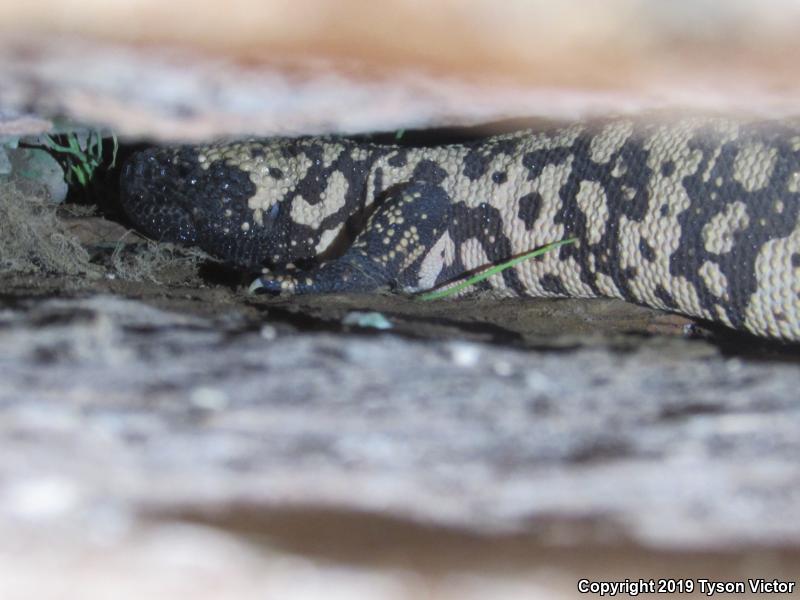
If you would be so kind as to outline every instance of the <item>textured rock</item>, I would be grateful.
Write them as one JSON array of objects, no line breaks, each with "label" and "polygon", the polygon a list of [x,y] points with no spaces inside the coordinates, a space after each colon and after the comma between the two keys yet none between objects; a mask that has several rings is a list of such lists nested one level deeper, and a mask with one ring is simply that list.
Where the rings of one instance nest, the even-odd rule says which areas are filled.
[{"label": "textured rock", "polygon": [[[493,594],[529,590],[569,597],[577,578],[590,571],[612,572],[589,548],[618,554],[623,578],[666,569],[732,577],[786,574],[800,540],[799,372],[795,364],[722,357],[702,342],[654,338],[624,352],[583,346],[557,352],[520,350],[463,341],[412,340],[383,333],[355,335],[295,332],[276,316],[260,325],[236,306],[219,304],[216,317],[161,309],[107,294],[77,299],[7,299],[0,315],[0,530],[0,554],[16,575],[0,577],[2,597],[55,596],[35,575],[43,563],[100,597],[106,585],[135,590],[175,588],[205,598],[226,577],[241,598],[258,597],[259,588],[314,598],[315,583],[305,593],[284,583],[302,575],[325,581],[348,597],[408,597],[433,588],[444,598],[484,588]],[[550,577],[538,573],[557,557],[568,557]],[[753,564],[752,548],[774,549]],[[256,553],[245,541],[260,538],[267,544]],[[427,568],[425,548],[441,548]],[[496,557],[487,563],[469,558],[484,552]],[[28,547],[24,562],[12,548]],[[89,578],[87,568],[106,574]]]},{"label": "textured rock", "polygon": [[477,124],[500,119],[523,117],[572,118],[593,114],[688,108],[697,111],[739,111],[766,116],[794,113],[800,84],[796,76],[798,5],[788,0],[711,2],[703,1],[614,0],[601,3],[532,1],[498,5],[490,0],[446,1],[424,6],[415,0],[389,0],[374,5],[356,0],[315,0],[299,4],[255,0],[170,2],[151,0],[123,3],[51,0],[32,3],[7,2],[0,5],[0,108],[34,109],[42,114],[107,125],[128,136],[195,139],[227,134],[253,134],[388,131],[398,128]]}]

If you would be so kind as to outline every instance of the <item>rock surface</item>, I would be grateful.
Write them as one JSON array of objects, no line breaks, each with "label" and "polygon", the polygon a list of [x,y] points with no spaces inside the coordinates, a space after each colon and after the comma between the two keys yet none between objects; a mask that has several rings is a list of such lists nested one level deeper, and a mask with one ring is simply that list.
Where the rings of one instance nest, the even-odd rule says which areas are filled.
[{"label": "rock surface", "polygon": [[387,131],[403,128],[479,124],[510,118],[570,119],[608,113],[678,110],[741,112],[762,117],[796,114],[800,82],[796,76],[800,7],[793,1],[610,0],[599,4],[576,0],[497,3],[491,0],[443,1],[424,6],[416,0],[385,0],[375,5],[357,0],[312,0],[301,3],[254,0],[181,0],[167,3],[156,0],[114,3],[97,0],[45,0],[37,2],[7,2],[0,4],[0,109],[32,110],[46,117],[63,117],[111,127],[124,136],[166,139],[205,139],[212,136]]},{"label": "rock surface", "polygon": [[580,577],[791,577],[800,555],[799,376],[796,354],[783,352],[768,360],[725,356],[705,341],[638,336],[627,344],[560,344],[534,349],[460,339],[432,329],[433,340],[362,329],[339,330],[306,307],[292,317],[282,301],[239,301],[216,292],[158,288],[142,301],[89,288],[61,297],[6,281],[0,326],[0,556],[7,569],[0,579],[2,598],[55,598],[62,591],[40,579],[42,568],[82,590],[81,598],[99,598],[112,588],[123,598],[150,593],[259,598],[267,591],[280,597],[313,598],[326,589],[349,597],[572,597]]}]

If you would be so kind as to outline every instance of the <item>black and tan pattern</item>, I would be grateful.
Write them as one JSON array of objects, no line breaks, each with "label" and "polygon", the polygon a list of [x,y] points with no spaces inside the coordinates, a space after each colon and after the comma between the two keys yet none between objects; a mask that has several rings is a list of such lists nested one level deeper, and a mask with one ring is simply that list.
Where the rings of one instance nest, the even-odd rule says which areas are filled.
[{"label": "black and tan pattern", "polygon": [[149,150],[132,158],[123,175],[123,202],[131,218],[147,233],[158,239],[191,243],[246,269],[267,268],[258,281],[262,288],[303,293],[389,289],[410,292],[441,286],[463,275],[558,240],[576,236],[578,242],[493,276],[483,286],[520,296],[608,296],[708,319],[764,336],[800,341],[800,128],[786,123],[740,123],[724,119],[696,118],[666,123],[619,120],[494,137],[474,144],[421,148],[402,148],[320,138],[244,142],[225,145]]}]

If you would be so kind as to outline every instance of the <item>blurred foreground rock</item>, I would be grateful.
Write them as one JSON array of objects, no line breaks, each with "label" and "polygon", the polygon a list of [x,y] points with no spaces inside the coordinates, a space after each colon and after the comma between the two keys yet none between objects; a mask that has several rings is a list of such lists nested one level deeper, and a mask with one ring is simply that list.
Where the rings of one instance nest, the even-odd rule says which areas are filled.
[{"label": "blurred foreground rock", "polygon": [[210,318],[192,310],[176,312],[108,295],[52,299],[5,295],[0,320],[0,549],[2,598],[63,598],[60,580],[81,588],[80,598],[173,596],[313,598],[333,589],[347,598],[572,597],[579,577],[789,577],[800,556],[799,371],[796,365],[721,357],[702,342],[655,338],[623,353],[592,346],[556,352],[519,350],[461,341],[417,341],[386,334],[299,333],[268,317],[260,327],[234,305]]},{"label": "blurred foreground rock", "polygon": [[0,109],[18,109],[107,126],[128,137],[199,139],[223,135],[310,134],[324,132],[390,131],[401,128],[480,124],[510,118],[572,119],[602,113],[682,110],[743,113],[764,117],[796,114],[800,81],[796,74],[800,5],[789,0],[672,1],[648,0],[496,2],[491,0],[443,1],[422,4],[414,0],[390,0],[374,3],[351,0],[314,0],[298,3],[254,0],[161,2],[157,0],[113,3],[97,0],[46,0],[0,3]]}]

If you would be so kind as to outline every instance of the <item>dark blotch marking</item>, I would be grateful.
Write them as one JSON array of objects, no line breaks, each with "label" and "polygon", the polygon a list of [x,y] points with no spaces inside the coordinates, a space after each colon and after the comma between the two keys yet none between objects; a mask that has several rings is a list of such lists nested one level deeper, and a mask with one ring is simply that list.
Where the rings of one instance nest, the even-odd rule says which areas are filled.
[{"label": "dark blotch marking", "polygon": [[564,286],[562,280],[557,276],[550,274],[545,274],[540,279],[540,283],[545,291],[563,296],[569,296],[568,292]]},{"label": "dark blotch marking", "polygon": [[532,151],[525,154],[522,159],[522,165],[528,169],[528,180],[532,181],[539,177],[547,165],[560,165],[571,156],[573,156],[573,148],[560,147],[552,149],[544,149]]},{"label": "dark blotch marking", "polygon": [[425,159],[419,162],[415,168],[412,177],[414,181],[429,183],[436,185],[441,184],[447,177],[447,172],[439,166],[435,161]]},{"label": "dark blotch marking", "polygon": [[371,191],[373,197],[379,199],[384,190],[383,183],[383,170],[381,167],[377,167],[374,172],[374,179],[373,188]]},{"label": "dark blotch marking", "polygon": [[470,152],[465,158],[463,173],[467,178],[473,181],[478,179],[484,175],[486,170],[488,161],[487,157],[483,156],[477,151]]},{"label": "dark blotch marking", "polygon": [[518,217],[522,220],[525,225],[526,230],[531,230],[539,216],[543,200],[541,196],[538,192],[534,192],[520,197],[519,204]]},{"label": "dark blotch marking", "polygon": [[[768,242],[791,234],[800,215],[800,203],[786,201],[783,213],[775,213],[774,208],[775,198],[788,198],[786,191],[791,174],[800,169],[800,157],[792,150],[790,141],[796,130],[775,125],[762,123],[741,127],[739,136],[735,140],[722,141],[717,131],[699,130],[688,144],[689,150],[702,152],[702,158],[694,174],[680,180],[691,204],[676,216],[682,234],[675,250],[670,256],[670,275],[687,279],[695,288],[701,308],[714,314],[715,306],[721,306],[734,328],[745,328],[747,309],[753,295],[759,287],[756,266],[759,250]],[[776,151],[774,167],[769,181],[760,189],[749,192],[734,178],[736,157],[741,150],[755,141],[762,143]],[[703,230],[715,217],[735,202],[742,202],[747,206],[748,223],[733,234],[731,250],[721,255],[708,251],[704,245]],[[700,274],[705,261],[715,262],[729,283],[728,296],[722,304]],[[702,175],[709,170],[707,179]],[[717,157],[710,167],[712,157]]]},{"label": "dark blotch marking", "polygon": [[259,146],[252,146],[250,149],[250,154],[253,159],[259,158],[263,158],[265,156],[265,152],[263,148]]},{"label": "dark blotch marking", "polygon": [[269,175],[273,178],[277,180],[282,179],[283,177],[283,172],[279,169],[275,167],[270,167],[268,171]]},{"label": "dark blotch marking", "polygon": [[[555,223],[564,225],[564,236],[587,240],[591,238],[591,225],[578,200],[581,188],[587,182],[594,182],[602,188],[605,195],[608,213],[602,235],[596,242],[562,246],[559,250],[559,259],[564,260],[571,258],[579,265],[581,282],[589,287],[595,295],[604,295],[598,284],[598,275],[603,274],[611,279],[623,299],[634,302],[639,300],[629,282],[636,274],[623,268],[622,247],[625,234],[621,225],[623,217],[630,222],[641,223],[647,215],[651,199],[647,188],[653,172],[647,165],[649,154],[638,135],[633,135],[604,163],[596,163],[591,156],[592,130],[578,136],[568,150],[572,160],[572,168],[566,181],[559,190],[560,205],[554,217]],[[526,156],[533,165],[541,165],[549,157],[541,155],[536,159],[533,152]],[[629,166],[625,171],[615,176],[613,166],[620,162]]]},{"label": "dark blotch marking", "polygon": [[654,291],[655,296],[664,303],[664,305],[671,309],[675,309],[678,308],[677,304],[674,299],[668,291],[660,285],[657,285]]},{"label": "dark blotch marking", "polygon": [[800,253],[793,253],[791,257],[791,263],[794,268],[800,268]]},{"label": "dark blotch marking", "polygon": [[666,217],[670,216],[670,209],[668,205],[666,204],[662,204],[660,208],[660,212],[661,216]]},{"label": "dark blotch marking", "polygon": [[492,174],[492,181],[496,184],[502,184],[507,181],[508,177],[506,172],[497,171]]},{"label": "dark blotch marking", "polygon": [[[490,264],[496,265],[513,257],[513,253],[511,243],[504,230],[502,217],[500,211],[487,203],[482,203],[476,207],[468,207],[464,202],[456,202],[451,204],[448,222],[448,233],[458,249],[470,238],[477,238]],[[526,289],[520,280],[517,269],[510,268],[502,271],[503,285],[519,296],[526,296]],[[437,279],[437,285],[443,283],[463,274],[467,270],[461,259],[460,252],[458,252],[452,265],[443,271]]]},{"label": "dark blotch marking", "polygon": [[515,152],[521,140],[513,139],[496,140],[490,144],[477,144],[473,146],[465,157],[464,162],[463,174],[469,179],[474,181],[485,175],[491,163],[495,157],[502,154],[511,155]]},{"label": "dark blotch marking", "polygon": [[673,160],[665,160],[661,165],[661,174],[665,177],[669,177],[675,173],[676,166]]},{"label": "dark blotch marking", "polygon": [[656,256],[654,249],[648,244],[644,237],[640,237],[639,245],[639,249],[642,255],[648,262],[652,262],[655,260]]},{"label": "dark blotch marking", "polygon": [[399,150],[387,160],[388,165],[395,167],[404,167],[407,163],[407,150]]}]

